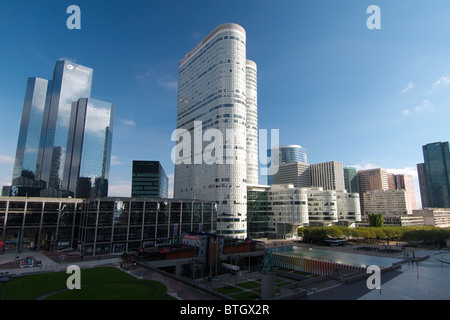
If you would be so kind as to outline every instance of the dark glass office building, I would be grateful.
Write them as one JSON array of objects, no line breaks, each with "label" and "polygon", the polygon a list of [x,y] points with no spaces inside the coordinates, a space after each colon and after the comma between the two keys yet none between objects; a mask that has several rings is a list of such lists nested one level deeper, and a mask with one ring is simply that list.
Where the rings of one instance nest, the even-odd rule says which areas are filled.
[{"label": "dark glass office building", "polygon": [[29,78],[28,80],[18,141],[10,195],[15,196],[41,196],[46,197],[89,196],[102,197],[107,196],[107,184],[112,136],[112,124],[114,117],[114,107],[109,103],[96,100],[90,98],[93,73],[93,69],[65,60],[61,60],[56,63],[52,80],[46,80],[38,78]]},{"label": "dark glass office building", "polygon": [[428,207],[443,208],[450,208],[450,151],[448,142],[435,142],[423,146],[424,164],[428,202]]},{"label": "dark glass office building", "polygon": [[132,170],[132,185],[131,196],[137,198],[168,198],[168,178],[159,161],[133,161]]},{"label": "dark glass office building", "polygon": [[359,191],[358,189],[357,172],[356,168],[352,167],[344,167],[344,177],[345,189],[350,193],[358,193]]}]

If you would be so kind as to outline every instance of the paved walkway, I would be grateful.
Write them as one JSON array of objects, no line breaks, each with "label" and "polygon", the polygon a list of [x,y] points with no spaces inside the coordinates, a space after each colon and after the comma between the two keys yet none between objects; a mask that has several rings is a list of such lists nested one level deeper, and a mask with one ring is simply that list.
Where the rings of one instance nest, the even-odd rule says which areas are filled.
[{"label": "paved walkway", "polygon": [[[421,257],[430,256],[430,258],[416,263],[404,263],[399,271],[390,271],[381,275],[381,290],[375,289],[371,290],[367,288],[367,283],[365,279],[348,284],[345,284],[307,296],[305,300],[450,300],[450,252],[444,252],[439,255],[439,251],[423,250],[419,250],[415,252],[415,257]],[[441,262],[435,258],[445,259],[449,262]]]},{"label": "paved walkway", "polygon": [[[76,259],[67,259],[64,261],[60,262],[58,255],[48,255],[41,252],[24,250],[21,254],[18,254],[19,259],[15,260],[16,252],[12,250],[7,250],[4,254],[0,254],[0,272],[8,272],[11,274],[21,274],[45,272],[65,271],[69,265],[74,264],[80,267],[87,267],[103,265],[108,265],[120,262],[121,260],[120,256],[110,256],[106,258],[98,259],[89,259],[85,258],[82,260],[78,255]],[[31,256],[35,259],[41,262],[41,267],[36,266],[32,267],[28,267],[20,268],[20,259]]]}]

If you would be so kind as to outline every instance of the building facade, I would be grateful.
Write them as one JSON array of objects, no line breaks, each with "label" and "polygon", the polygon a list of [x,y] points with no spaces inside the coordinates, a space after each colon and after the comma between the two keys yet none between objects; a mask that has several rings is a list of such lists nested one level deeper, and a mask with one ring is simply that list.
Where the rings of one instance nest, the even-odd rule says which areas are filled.
[{"label": "building facade", "polygon": [[114,117],[114,108],[112,104],[90,98],[93,73],[93,69],[65,60],[56,61],[52,80],[46,80],[38,78],[29,78],[26,91],[12,180],[10,195],[24,196],[65,197],[79,194],[97,196],[106,196],[112,137],[112,125]]},{"label": "building facade", "polygon": [[450,208],[450,150],[448,142],[438,142],[432,143],[423,146],[424,165],[425,173],[428,203],[426,204],[430,207],[443,208]]},{"label": "building facade", "polygon": [[359,193],[353,192],[349,192],[345,191],[336,191],[337,207],[338,220],[339,224],[346,226],[353,226],[356,222],[361,221],[361,217],[360,200]]},{"label": "building facade", "polygon": [[212,202],[204,202],[196,200],[150,199],[116,198],[83,199],[67,198],[52,198],[0,197],[0,240],[6,244],[1,250],[13,249],[20,253],[23,248],[48,251],[61,250],[71,248],[84,255],[94,255],[129,252],[144,248],[177,241],[182,238],[183,234],[190,232],[209,232],[215,229],[216,204]]},{"label": "building facade", "polygon": [[295,236],[295,230],[299,227],[305,226],[309,224],[308,205],[308,196],[307,189],[303,188],[296,188],[292,185],[273,185],[268,190],[268,210],[271,212],[271,216],[269,220],[269,229],[274,231],[274,237],[280,239],[287,238],[291,238]]},{"label": "building facade", "polygon": [[90,98],[83,98],[73,103],[69,126],[69,130],[61,189],[64,191],[61,195],[79,198],[96,198],[108,196],[108,187],[111,153],[115,106],[110,103]]},{"label": "building facade", "polygon": [[175,138],[177,142],[173,156],[175,164],[174,191],[174,198],[218,201],[218,211],[217,230],[220,234],[241,238],[246,238],[247,184],[258,184],[257,95],[257,69],[255,63],[246,58],[246,32],[241,26],[234,24],[223,24],[216,28],[179,62],[177,128]]},{"label": "building facade", "polygon": [[320,163],[310,165],[311,187],[320,187],[326,190],[338,190],[340,191],[345,190],[344,173],[343,165],[341,162],[332,161],[328,162]]},{"label": "building facade", "polygon": [[[287,145],[285,146],[281,146],[278,148],[279,154],[279,160],[278,164],[280,165],[289,163],[293,163],[300,162],[306,164],[308,163],[307,154],[307,149],[299,145]],[[268,174],[268,185],[274,184],[274,174]],[[271,157],[272,149],[268,149],[268,157]],[[269,163],[268,169],[270,171],[271,168]]]},{"label": "building facade", "polygon": [[273,185],[280,184],[292,184],[296,187],[311,187],[310,165],[306,163],[300,162],[294,162],[288,163],[280,164],[277,173],[273,177]]},{"label": "building facade", "polygon": [[424,208],[429,207],[428,200],[427,184],[426,181],[425,165],[424,163],[421,163],[417,164],[417,170],[418,174],[419,188],[421,200],[422,208]]},{"label": "building facade", "polygon": [[364,215],[371,213],[391,215],[408,215],[412,214],[412,209],[407,192],[404,190],[375,190],[363,193],[364,207]]},{"label": "building facade", "polygon": [[371,191],[380,190],[388,190],[389,188],[387,174],[387,170],[380,168],[376,168],[374,169],[370,169],[357,171],[357,175],[358,185],[360,195],[361,213],[364,215],[366,211],[364,193]]},{"label": "building facade", "polygon": [[345,189],[350,193],[355,193],[359,192],[358,185],[357,176],[357,172],[356,168],[352,167],[344,167],[344,179]]},{"label": "building facade", "polygon": [[131,196],[137,198],[168,198],[168,178],[159,161],[133,161],[132,166],[132,177]]}]

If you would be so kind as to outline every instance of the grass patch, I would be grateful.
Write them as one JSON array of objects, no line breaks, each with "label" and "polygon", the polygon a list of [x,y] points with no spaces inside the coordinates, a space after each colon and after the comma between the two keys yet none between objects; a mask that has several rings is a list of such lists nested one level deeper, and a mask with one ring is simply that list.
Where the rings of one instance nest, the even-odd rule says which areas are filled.
[{"label": "grass patch", "polygon": [[243,288],[248,289],[253,289],[258,288],[262,285],[261,284],[255,281],[247,281],[249,282],[245,282],[237,284],[236,285]]},{"label": "grass patch", "polygon": [[254,292],[242,292],[242,293],[235,295],[231,296],[235,299],[238,300],[255,300],[260,299],[260,295]]},{"label": "grass patch", "polygon": [[[151,299],[166,299],[167,288],[161,283],[149,280],[140,280],[116,268],[110,267],[95,268],[81,269],[81,290],[65,290],[61,292],[53,294],[46,299],[65,300],[74,300],[78,299],[89,300],[99,300],[132,299],[136,300]],[[44,295],[52,293],[59,290],[67,289],[66,282],[70,275],[63,271],[43,274],[25,275],[21,278],[10,281],[6,286],[5,295],[5,299],[12,300],[32,300]]]},{"label": "grass patch", "polygon": [[220,293],[225,295],[229,295],[234,293],[242,291],[242,290],[236,287],[232,286],[225,286],[227,287],[223,287],[214,289],[216,291]]}]

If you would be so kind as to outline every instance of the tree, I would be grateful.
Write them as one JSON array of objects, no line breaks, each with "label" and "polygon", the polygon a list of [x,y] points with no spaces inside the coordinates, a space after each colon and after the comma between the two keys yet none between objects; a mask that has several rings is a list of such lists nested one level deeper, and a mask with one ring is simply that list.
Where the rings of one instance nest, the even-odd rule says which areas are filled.
[{"label": "tree", "polygon": [[380,214],[369,213],[368,215],[369,223],[369,227],[383,227],[384,223],[383,220],[383,216],[384,215]]}]

